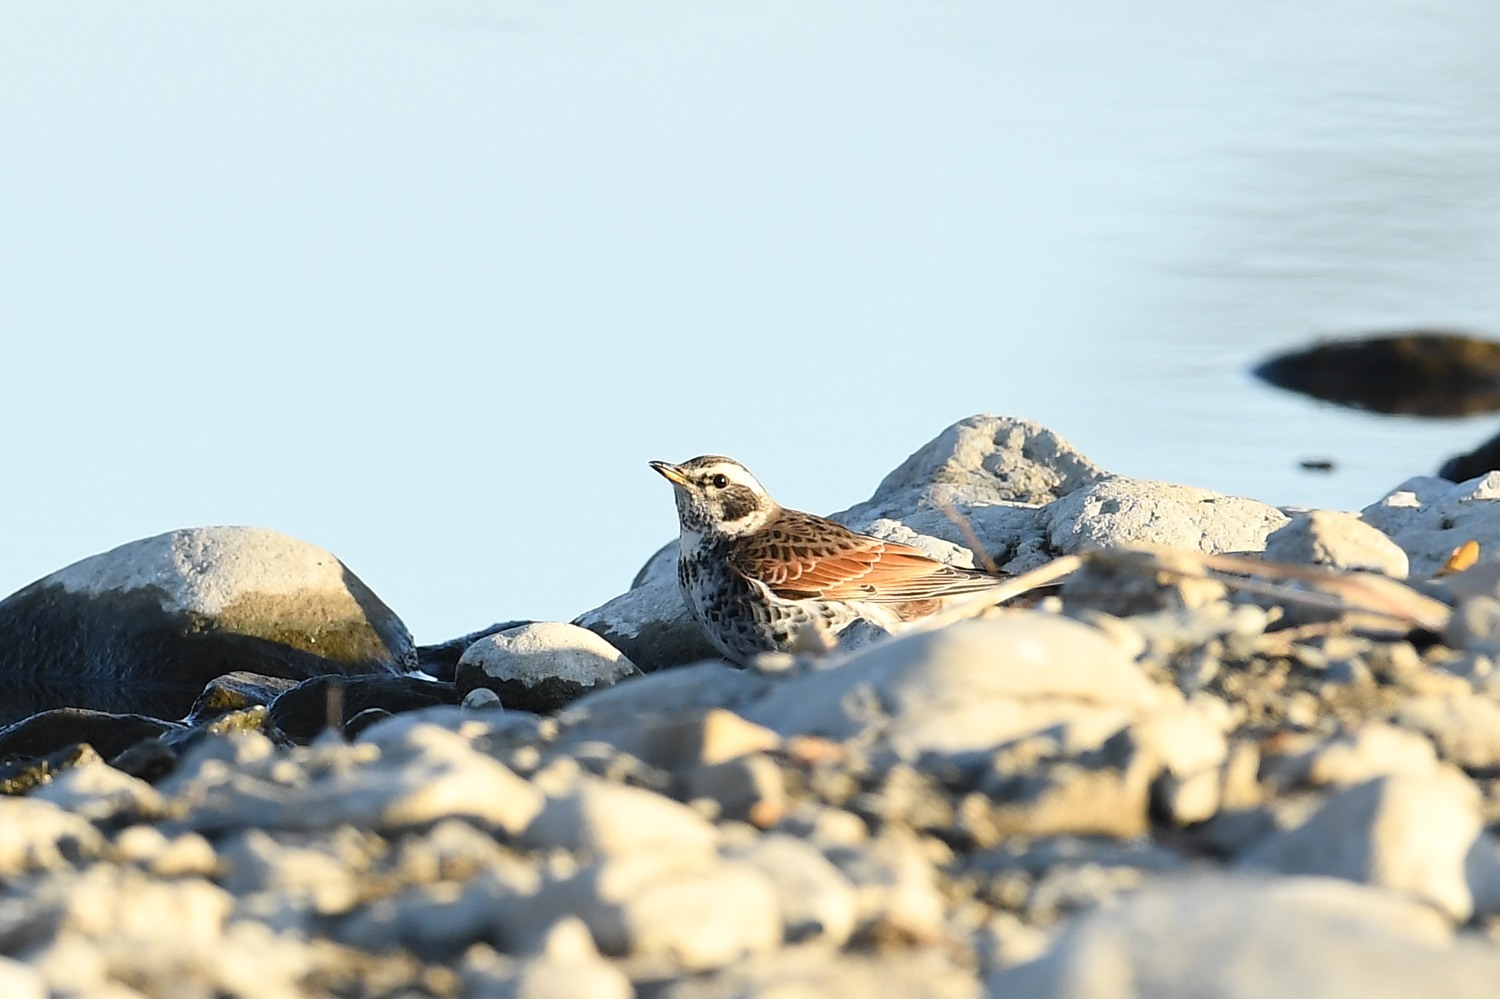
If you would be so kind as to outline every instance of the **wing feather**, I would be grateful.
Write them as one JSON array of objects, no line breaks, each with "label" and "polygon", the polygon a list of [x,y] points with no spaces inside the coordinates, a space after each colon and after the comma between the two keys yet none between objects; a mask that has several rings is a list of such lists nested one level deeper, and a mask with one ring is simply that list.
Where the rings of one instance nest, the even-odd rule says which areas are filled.
[{"label": "wing feather", "polygon": [[780,518],[737,548],[729,558],[739,573],[764,584],[774,594],[785,599],[819,598],[828,600],[900,603],[978,591],[997,584],[999,577],[981,571],[948,566],[911,546],[861,535],[825,519],[785,510]]}]

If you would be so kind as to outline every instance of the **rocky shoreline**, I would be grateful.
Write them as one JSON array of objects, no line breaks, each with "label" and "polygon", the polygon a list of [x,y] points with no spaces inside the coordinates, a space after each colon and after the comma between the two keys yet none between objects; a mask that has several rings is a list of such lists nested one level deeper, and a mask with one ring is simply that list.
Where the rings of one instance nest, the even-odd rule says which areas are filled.
[{"label": "rocky shoreline", "polygon": [[1184,997],[1489,995],[1500,972],[1500,472],[1461,483],[1415,477],[1357,514],[1289,510],[1186,486],[1110,475],[1036,423],[981,415],[946,429],[837,520],[969,566],[980,552],[1014,575],[1077,559],[1061,587],[957,623],[809,658],[769,657],[744,670],[713,660],[677,595],[672,545],[650,558],[628,592],[570,622],[512,622],[439,646],[416,648],[398,617],[331,554],[268,531],[193,529],[135,543],[67,568],[0,602],[0,683],[11,722],[0,738],[0,995],[8,997],[661,997]]}]

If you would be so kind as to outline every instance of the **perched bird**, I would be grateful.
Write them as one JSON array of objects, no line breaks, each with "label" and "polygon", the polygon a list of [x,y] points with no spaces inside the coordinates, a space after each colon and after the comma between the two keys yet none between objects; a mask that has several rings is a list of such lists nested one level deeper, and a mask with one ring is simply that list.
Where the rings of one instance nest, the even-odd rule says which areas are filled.
[{"label": "perched bird", "polygon": [[747,469],[733,459],[709,454],[678,464],[652,460],[649,465],[673,484],[680,525],[679,582],[685,600],[710,643],[732,661],[742,663],[762,651],[809,651],[861,618],[889,631],[937,609],[942,598],[989,589],[1001,578],[983,571],[950,566],[913,547],[858,534],[826,518],[781,507]]}]

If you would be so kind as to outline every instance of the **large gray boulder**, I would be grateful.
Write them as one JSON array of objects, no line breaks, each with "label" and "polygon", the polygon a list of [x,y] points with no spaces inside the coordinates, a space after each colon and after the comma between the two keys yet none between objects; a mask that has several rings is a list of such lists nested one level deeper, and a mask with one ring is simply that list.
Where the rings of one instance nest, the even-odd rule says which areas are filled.
[{"label": "large gray boulder", "polygon": [[175,716],[188,711],[198,690],[215,677],[237,670],[296,680],[326,674],[397,673],[416,668],[413,639],[400,619],[346,566],[325,549],[269,530],[233,526],[184,529],[137,541],[75,563],[28,586],[0,602],[0,684],[6,716],[13,718],[51,707],[74,706]]}]

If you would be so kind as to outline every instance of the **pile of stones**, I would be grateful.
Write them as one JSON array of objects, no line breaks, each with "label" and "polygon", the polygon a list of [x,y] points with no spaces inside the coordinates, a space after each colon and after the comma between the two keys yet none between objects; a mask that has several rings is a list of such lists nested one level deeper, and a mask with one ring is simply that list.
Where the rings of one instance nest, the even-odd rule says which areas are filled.
[{"label": "pile of stones", "polygon": [[[417,647],[396,615],[330,553],[274,533],[237,527],[186,530],[130,544],[66,568],[0,602],[0,790],[0,995],[8,997],[662,997],[1173,997],[1491,995],[1500,974],[1500,568],[1500,474],[1461,483],[1413,478],[1358,514],[1287,510],[1190,487],[1107,474],[1038,424],[981,415],[948,428],[837,520],[966,565],[983,556],[1018,574],[1082,552],[1082,564],[1060,587],[956,623],[810,658],[769,655],[741,670],[713,658],[680,601],[671,545],[648,560],[629,592],[571,622],[512,622],[438,646]],[[1222,566],[1265,562],[1276,585],[1249,585]],[[1471,567],[1452,557],[1470,541],[1482,554]]]}]

